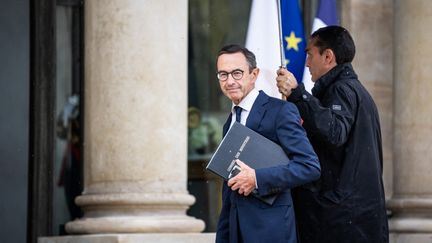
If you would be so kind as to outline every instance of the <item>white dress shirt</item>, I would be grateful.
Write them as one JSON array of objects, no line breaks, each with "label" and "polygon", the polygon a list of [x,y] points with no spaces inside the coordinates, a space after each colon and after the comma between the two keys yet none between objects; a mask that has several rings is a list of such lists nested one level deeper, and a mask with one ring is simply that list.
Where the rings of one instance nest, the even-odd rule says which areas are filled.
[{"label": "white dress shirt", "polygon": [[[237,106],[239,106],[242,108],[242,112],[240,118],[240,123],[246,126],[246,122],[253,105],[256,99],[259,94],[259,91],[255,88],[254,87],[247,95]],[[236,106],[233,102],[231,110],[232,116],[230,127],[233,125],[236,120],[236,116],[234,106]]]}]

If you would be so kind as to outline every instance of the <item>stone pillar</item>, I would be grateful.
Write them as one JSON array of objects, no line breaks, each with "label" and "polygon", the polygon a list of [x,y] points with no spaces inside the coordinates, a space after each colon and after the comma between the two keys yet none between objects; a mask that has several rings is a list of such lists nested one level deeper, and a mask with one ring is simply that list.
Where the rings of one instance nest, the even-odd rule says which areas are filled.
[{"label": "stone pillar", "polygon": [[432,108],[430,95],[432,90],[432,84],[431,80],[432,74],[431,64],[432,48],[431,42],[432,38],[432,33],[429,29],[432,18],[430,11],[432,7],[432,0],[415,0],[411,1],[395,0],[394,53],[395,90],[394,125],[394,167],[394,195],[387,205],[394,215],[390,221],[390,229],[395,235],[395,242],[430,242],[432,235],[432,124],[431,116]]},{"label": "stone pillar", "polygon": [[186,233],[201,232],[204,228],[203,221],[187,216],[184,211],[196,201],[187,191],[187,18],[187,0],[85,0],[85,105],[84,170],[85,182],[83,194],[76,198],[76,203],[84,210],[84,217],[66,224],[67,232],[73,234],[125,233]]}]

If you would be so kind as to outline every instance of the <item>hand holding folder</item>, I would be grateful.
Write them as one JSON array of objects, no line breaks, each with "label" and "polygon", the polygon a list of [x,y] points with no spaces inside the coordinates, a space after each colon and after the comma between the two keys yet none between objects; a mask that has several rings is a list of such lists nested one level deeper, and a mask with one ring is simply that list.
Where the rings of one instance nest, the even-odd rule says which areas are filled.
[{"label": "hand holding folder", "polygon": [[236,164],[230,174],[229,178],[230,178],[227,183],[229,187],[233,190],[237,190],[239,194],[246,196],[247,196],[256,189],[256,179],[255,170],[246,164],[241,161],[237,159]]}]

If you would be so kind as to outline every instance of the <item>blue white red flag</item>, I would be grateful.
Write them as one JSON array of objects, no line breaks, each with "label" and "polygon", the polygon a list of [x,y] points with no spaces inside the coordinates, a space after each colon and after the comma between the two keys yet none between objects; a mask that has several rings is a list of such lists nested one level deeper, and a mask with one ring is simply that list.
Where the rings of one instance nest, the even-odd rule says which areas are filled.
[{"label": "blue white red flag", "polygon": [[[312,33],[320,28],[331,25],[338,25],[339,23],[337,15],[336,4],[336,0],[321,0],[318,9],[317,14],[314,20],[312,28]],[[303,80],[303,82],[307,91],[311,92],[312,88],[313,88],[314,84],[311,79],[311,76],[308,68],[306,66],[304,69]]]}]

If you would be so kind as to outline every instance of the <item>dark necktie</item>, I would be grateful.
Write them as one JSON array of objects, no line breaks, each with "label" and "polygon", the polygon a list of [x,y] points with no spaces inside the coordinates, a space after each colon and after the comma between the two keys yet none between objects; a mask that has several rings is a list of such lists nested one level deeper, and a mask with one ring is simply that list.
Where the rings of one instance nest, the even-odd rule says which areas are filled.
[{"label": "dark necktie", "polygon": [[240,124],[240,121],[242,109],[240,106],[234,106],[234,108],[236,115],[236,122],[239,122]]}]

